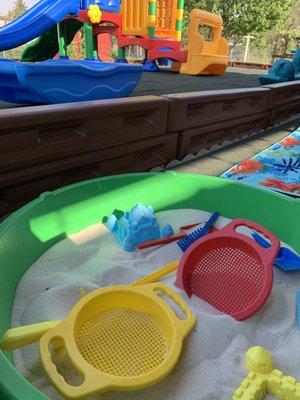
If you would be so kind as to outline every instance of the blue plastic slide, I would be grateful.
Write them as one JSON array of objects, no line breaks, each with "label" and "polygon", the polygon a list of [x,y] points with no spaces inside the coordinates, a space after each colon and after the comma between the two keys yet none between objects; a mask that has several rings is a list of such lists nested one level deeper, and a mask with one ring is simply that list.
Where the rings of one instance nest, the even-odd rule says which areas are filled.
[{"label": "blue plastic slide", "polygon": [[19,18],[1,28],[0,29],[0,51],[12,49],[28,42],[43,34],[69,15],[77,15],[80,10],[81,0],[42,0],[30,9]]}]

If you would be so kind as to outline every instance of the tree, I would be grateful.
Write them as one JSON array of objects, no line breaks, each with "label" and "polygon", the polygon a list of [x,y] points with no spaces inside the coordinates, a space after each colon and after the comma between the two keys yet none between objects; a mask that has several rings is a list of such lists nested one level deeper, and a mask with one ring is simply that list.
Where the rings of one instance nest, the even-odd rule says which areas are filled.
[{"label": "tree", "polygon": [[294,7],[290,10],[293,11],[287,14],[284,20],[283,20],[273,29],[265,34],[257,36],[253,41],[258,46],[267,48],[270,52],[272,60],[271,59],[272,64],[276,58],[281,57],[285,57],[291,50],[295,50],[297,46],[297,37],[299,33],[298,28],[300,24],[300,1],[296,1]]},{"label": "tree", "polygon": [[231,42],[231,47],[233,47],[246,35],[258,36],[271,31],[279,26],[283,26],[286,21],[291,18],[295,5],[298,3],[297,0],[225,0],[186,0],[185,26],[188,27],[189,12],[194,8],[200,8],[221,15],[223,19],[224,25],[223,35]]},{"label": "tree", "polygon": [[25,0],[14,0],[14,4],[12,9],[9,12],[8,10],[7,17],[6,15],[7,20],[11,21],[15,19],[19,16],[23,14],[27,9],[27,7],[24,1]]}]

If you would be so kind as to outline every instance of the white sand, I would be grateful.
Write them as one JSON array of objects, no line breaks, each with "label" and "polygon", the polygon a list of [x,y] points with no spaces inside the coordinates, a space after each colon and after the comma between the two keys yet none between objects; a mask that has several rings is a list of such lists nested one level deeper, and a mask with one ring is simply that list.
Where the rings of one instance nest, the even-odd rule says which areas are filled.
[{"label": "white sand", "polygon": [[[227,316],[221,314],[195,296],[188,300],[186,294],[173,286],[175,275],[163,280],[183,296],[197,317],[197,326],[187,339],[179,362],[167,378],[147,390],[135,392],[105,394],[96,398],[108,400],[224,400],[229,399],[246,374],[243,361],[245,352],[252,345],[263,345],[273,352],[276,367],[300,381],[300,333],[297,328],[295,316],[295,290],[300,287],[300,273],[285,273],[276,269],[274,286],[270,298],[261,310],[254,316],[243,322],[238,322]],[[68,313],[70,309],[80,298],[79,290],[82,287],[89,291],[108,285],[120,283],[128,284],[162,266],[179,258],[182,253],[175,243],[134,253],[126,253],[121,250],[110,233],[100,224],[75,235],[56,244],[34,263],[21,280],[16,293],[12,316],[12,325],[17,326],[49,320],[63,319]],[[44,374],[37,354],[37,345],[32,345],[14,352],[15,366],[29,381],[54,400],[62,398],[49,383]],[[176,230],[183,225],[206,220],[208,214],[195,210],[176,210],[157,214],[161,224],[171,223]],[[220,217],[217,226],[222,226],[228,221]]]}]

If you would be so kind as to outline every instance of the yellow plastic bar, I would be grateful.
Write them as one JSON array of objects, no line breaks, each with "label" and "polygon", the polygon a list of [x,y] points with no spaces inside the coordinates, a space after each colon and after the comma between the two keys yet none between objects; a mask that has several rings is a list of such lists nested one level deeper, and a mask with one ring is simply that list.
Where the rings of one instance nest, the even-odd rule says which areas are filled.
[{"label": "yellow plastic bar", "polygon": [[132,286],[138,286],[155,282],[159,280],[173,272],[177,270],[179,263],[178,261],[175,261],[162,268],[157,270],[151,274],[144,277],[133,283]]},{"label": "yellow plastic bar", "polygon": [[177,14],[176,16],[177,20],[181,20],[183,19],[184,11],[183,9],[177,9]]}]

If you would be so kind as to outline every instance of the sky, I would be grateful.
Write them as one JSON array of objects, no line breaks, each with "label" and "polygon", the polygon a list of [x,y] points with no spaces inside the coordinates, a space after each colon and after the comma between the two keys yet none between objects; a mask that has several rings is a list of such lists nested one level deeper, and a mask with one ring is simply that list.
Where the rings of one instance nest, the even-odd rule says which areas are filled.
[{"label": "sky", "polygon": [[[0,14],[5,14],[12,6],[14,2],[14,0],[0,0]],[[25,0],[26,5],[29,7],[30,7],[38,2],[38,0]]]}]

